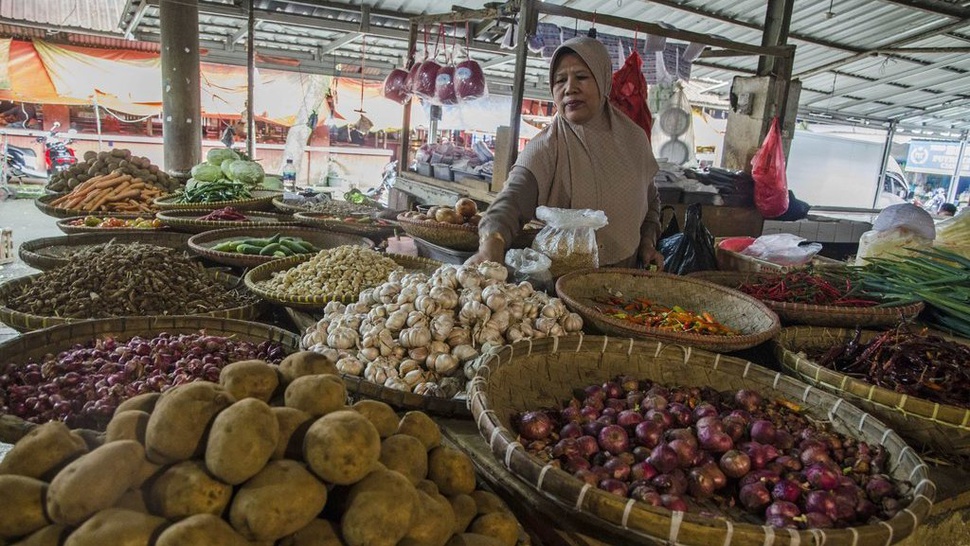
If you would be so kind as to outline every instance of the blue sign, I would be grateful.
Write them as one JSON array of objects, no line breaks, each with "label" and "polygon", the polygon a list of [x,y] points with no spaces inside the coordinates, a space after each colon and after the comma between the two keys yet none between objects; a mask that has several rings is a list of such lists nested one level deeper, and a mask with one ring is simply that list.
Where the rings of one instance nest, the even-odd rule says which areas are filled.
[{"label": "blue sign", "polygon": [[[909,144],[906,167],[906,172],[916,172],[946,175],[952,175],[956,169],[960,148],[960,142],[930,141],[919,141],[913,140]],[[964,157],[961,167],[961,176],[970,176],[970,147],[964,151]]]}]

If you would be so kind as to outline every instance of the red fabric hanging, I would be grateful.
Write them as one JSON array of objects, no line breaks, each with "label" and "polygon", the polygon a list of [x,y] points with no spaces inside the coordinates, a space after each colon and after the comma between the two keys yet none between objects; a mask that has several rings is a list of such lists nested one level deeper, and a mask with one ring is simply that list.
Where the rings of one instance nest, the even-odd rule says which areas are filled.
[{"label": "red fabric hanging", "polygon": [[642,72],[642,59],[635,49],[628,57],[621,68],[612,75],[612,87],[609,98],[611,103],[629,117],[646,132],[648,139],[650,139],[653,121],[647,102],[648,92],[647,84]]}]

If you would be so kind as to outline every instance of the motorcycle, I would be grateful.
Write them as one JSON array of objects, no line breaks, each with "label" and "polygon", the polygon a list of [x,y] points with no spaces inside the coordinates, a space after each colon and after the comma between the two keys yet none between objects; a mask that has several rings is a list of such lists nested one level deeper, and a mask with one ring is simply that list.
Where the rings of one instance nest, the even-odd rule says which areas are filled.
[{"label": "motorcycle", "polygon": [[6,143],[6,134],[3,133],[3,144],[5,160],[5,178],[22,182],[26,179],[46,180],[49,174],[42,168],[38,166],[38,159],[36,151],[30,148],[16,146]]},{"label": "motorcycle", "polygon": [[46,135],[37,137],[36,141],[44,143],[45,151],[45,163],[48,176],[68,169],[72,166],[78,163],[74,150],[67,145],[73,143],[73,139],[61,140],[57,135],[57,130],[60,126],[60,122],[55,122],[52,128]]},{"label": "motorcycle", "polygon": [[394,160],[384,166],[382,173],[382,180],[380,185],[368,189],[363,192],[365,196],[374,201],[386,206],[389,189],[393,187],[396,179],[396,174],[397,160]]}]

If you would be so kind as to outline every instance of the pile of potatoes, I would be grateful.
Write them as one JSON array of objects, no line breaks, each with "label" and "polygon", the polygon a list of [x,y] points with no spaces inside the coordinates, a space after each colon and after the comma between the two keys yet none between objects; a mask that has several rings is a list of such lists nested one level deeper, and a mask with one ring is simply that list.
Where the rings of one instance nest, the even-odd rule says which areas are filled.
[{"label": "pile of potatoes", "polygon": [[58,421],[35,428],[15,445],[0,464],[0,543],[29,545],[220,546],[224,545],[335,546],[517,546],[529,540],[506,505],[494,494],[478,489],[472,462],[465,453],[443,444],[440,429],[426,414],[412,410],[401,417],[383,402],[364,400],[347,407],[347,391],[332,361],[310,351],[289,355],[278,367],[258,360],[236,362],[223,368],[219,383],[198,382],[181,385],[161,394],[142,394],[119,405],[101,443],[90,443]]},{"label": "pile of potatoes", "polygon": [[90,151],[85,152],[81,161],[67,169],[52,175],[46,189],[58,193],[71,191],[83,182],[95,177],[111,174],[126,174],[159,188],[167,192],[173,192],[178,187],[179,183],[147,158],[135,156],[128,149],[114,149],[100,152]]}]

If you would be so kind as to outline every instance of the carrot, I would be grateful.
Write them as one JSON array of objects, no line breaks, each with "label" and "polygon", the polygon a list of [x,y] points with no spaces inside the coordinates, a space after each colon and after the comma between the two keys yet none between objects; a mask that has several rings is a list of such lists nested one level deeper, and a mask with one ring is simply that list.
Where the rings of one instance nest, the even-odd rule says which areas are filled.
[{"label": "carrot", "polygon": [[140,195],[140,189],[133,189],[129,188],[114,197],[114,201],[121,201],[135,197]]}]

